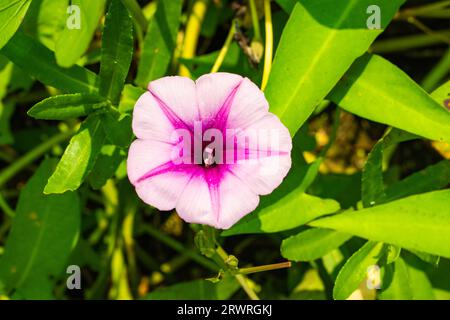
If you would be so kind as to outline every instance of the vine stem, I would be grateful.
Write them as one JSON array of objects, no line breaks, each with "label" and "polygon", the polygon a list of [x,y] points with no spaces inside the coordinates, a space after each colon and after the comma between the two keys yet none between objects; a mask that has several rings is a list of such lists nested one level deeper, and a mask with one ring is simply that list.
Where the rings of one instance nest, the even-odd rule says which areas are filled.
[{"label": "vine stem", "polygon": [[[209,0],[196,0],[193,5],[192,10],[187,22],[185,36],[182,49],[181,56],[182,58],[189,59],[194,58],[196,50],[202,24],[206,13],[209,2]],[[180,65],[179,75],[189,77],[191,76],[189,69],[185,65]]]},{"label": "vine stem", "polygon": [[254,32],[254,40],[259,41],[261,41],[261,33],[259,25],[259,22],[257,10],[255,3],[255,0],[249,0],[251,15]]},{"label": "vine stem", "polygon": [[211,70],[211,74],[212,73],[218,72],[225,58],[234,37],[235,31],[236,30],[235,25],[236,21],[233,20],[228,34],[224,44],[220,51],[218,56]]},{"label": "vine stem", "polygon": [[[243,274],[235,273],[234,276],[235,278],[249,297],[252,300],[260,300],[256,293],[254,291],[251,287],[248,282],[248,279]],[[222,247],[217,243],[217,247],[216,251],[225,265],[228,259],[228,255]]]},{"label": "vine stem", "polygon": [[263,75],[262,79],[261,90],[264,91],[268,81],[272,65],[273,47],[273,31],[272,18],[271,11],[270,0],[264,0],[265,27],[265,47],[264,64]]},{"label": "vine stem", "polygon": [[183,255],[187,256],[191,259],[204,267],[213,271],[217,271],[218,268],[216,266],[213,262],[205,258],[191,249],[187,248],[182,244],[176,240],[169,236],[163,233],[149,224],[141,225],[141,231],[145,232],[154,238],[160,241],[169,247]]},{"label": "vine stem", "polygon": [[288,262],[284,262],[273,264],[258,266],[254,267],[240,268],[239,271],[242,274],[250,274],[255,273],[280,269],[289,268],[293,265],[290,261],[286,261]]},{"label": "vine stem", "polygon": [[1,187],[18,172],[24,168],[42,155],[55,145],[64,141],[70,137],[74,134],[74,130],[68,130],[52,137],[35,148],[27,153],[9,166],[7,168],[0,172],[0,187]]}]

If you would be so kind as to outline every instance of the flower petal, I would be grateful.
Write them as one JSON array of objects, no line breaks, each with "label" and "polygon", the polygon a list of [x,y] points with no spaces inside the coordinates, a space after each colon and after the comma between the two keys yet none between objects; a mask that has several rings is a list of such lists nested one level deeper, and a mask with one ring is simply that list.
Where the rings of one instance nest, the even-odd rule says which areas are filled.
[{"label": "flower petal", "polygon": [[219,229],[225,229],[229,228],[244,216],[254,210],[257,206],[259,202],[259,197],[244,183],[236,176],[229,172],[225,172],[220,182],[215,186],[209,185],[204,174],[200,173],[194,175],[180,197],[176,207],[179,216],[184,220],[190,223],[206,224]]},{"label": "flower petal", "polygon": [[219,187],[220,207],[220,211],[217,223],[216,223],[215,227],[221,229],[228,229],[246,215],[255,210],[259,203],[259,196],[250,189],[247,183],[246,183],[230,172],[224,176]]},{"label": "flower petal", "polygon": [[269,107],[268,103],[262,91],[252,82],[249,79],[245,78],[240,85],[233,100],[228,117],[228,123],[227,128],[239,128],[244,129],[267,114]]},{"label": "flower petal", "polygon": [[147,88],[150,92],[158,101],[165,114],[169,117],[176,127],[180,127],[181,124],[176,122],[181,120],[185,124],[192,127],[194,121],[199,119],[198,109],[197,106],[196,87],[195,82],[188,78],[177,76],[169,76],[150,82]]},{"label": "flower petal", "polygon": [[192,171],[188,170],[181,170],[171,162],[171,158],[172,146],[166,143],[150,140],[144,140],[136,139],[130,147],[127,162],[127,171],[130,182],[135,186],[138,195],[144,202],[161,210],[169,210],[175,207],[179,197],[186,185],[189,181]]},{"label": "flower petal", "polygon": [[142,139],[150,139],[160,141],[170,142],[171,136],[174,130],[173,126],[160,107],[157,101],[150,92],[145,92],[138,100],[135,105],[133,112],[133,118],[132,125],[133,131],[137,138]]},{"label": "flower petal", "polygon": [[[259,120],[237,134],[238,140],[238,153],[246,156],[237,160],[236,164],[230,166],[230,170],[238,177],[249,185],[253,192],[260,195],[265,195],[271,193],[275,188],[279,186],[291,167],[291,158],[290,154],[292,147],[292,142],[289,132],[275,115],[268,113]],[[256,142],[252,145],[242,144],[246,135]]]},{"label": "flower petal", "polygon": [[239,85],[243,79],[241,76],[235,74],[218,72],[220,73],[213,73],[204,75],[196,80],[197,96],[199,110],[202,121],[203,120],[214,118],[234,89],[239,86]]}]

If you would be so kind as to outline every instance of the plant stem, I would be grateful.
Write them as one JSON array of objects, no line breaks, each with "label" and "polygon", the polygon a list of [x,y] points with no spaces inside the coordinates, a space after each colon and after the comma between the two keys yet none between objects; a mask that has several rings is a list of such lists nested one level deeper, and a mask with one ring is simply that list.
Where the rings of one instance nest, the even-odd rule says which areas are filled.
[{"label": "plant stem", "polygon": [[[251,300],[260,300],[256,293],[254,291],[249,284],[248,281],[247,276],[246,278],[243,274],[235,273],[234,272],[234,276]],[[225,264],[228,259],[228,255],[222,247],[217,243],[217,247],[216,251],[220,258],[223,262]]]},{"label": "plant stem", "polygon": [[408,36],[392,38],[375,42],[370,48],[370,52],[381,53],[385,53],[394,52],[416,48],[425,47],[431,45],[438,44],[443,41],[442,38],[450,38],[450,30],[443,30],[441,31],[436,31],[432,34],[420,34]]},{"label": "plant stem", "polygon": [[249,0],[252,23],[254,31],[254,40],[259,41],[261,41],[262,37],[261,36],[261,31],[260,31],[258,15],[257,9],[255,4],[255,0]]},{"label": "plant stem", "polygon": [[1,192],[0,193],[0,207],[5,213],[5,214],[11,218],[13,218],[15,217],[15,213],[8,204],[4,198]]},{"label": "plant stem", "polygon": [[13,163],[8,167],[0,172],[0,187],[1,187],[18,172],[23,169],[28,165],[41,156],[46,152],[52,147],[57,144],[62,142],[69,138],[75,132],[71,130],[67,130],[52,137],[30,151]]},{"label": "plant stem", "polygon": [[448,72],[450,68],[450,47],[438,63],[425,77],[422,82],[422,86],[425,91],[430,92],[435,89],[441,80],[445,77]]},{"label": "plant stem", "polygon": [[265,25],[265,47],[264,64],[263,75],[262,79],[261,90],[265,91],[264,90],[267,84],[272,65],[273,45],[273,29],[271,11],[270,0],[264,0]]},{"label": "plant stem", "polygon": [[160,231],[152,226],[147,224],[141,226],[141,230],[145,232],[156,239],[162,242],[169,247],[182,254],[190,258],[194,261],[208,269],[214,271],[218,270],[217,266],[209,260],[198,254],[194,251],[187,248],[182,244],[176,240],[165,234]]},{"label": "plant stem", "polygon": [[[209,0],[195,0],[193,5],[191,14],[190,14],[187,22],[185,36],[182,49],[181,56],[182,58],[189,59],[194,58],[196,50],[202,24],[208,7]],[[180,65],[179,75],[189,77],[191,76],[190,71],[184,65]]]},{"label": "plant stem", "polygon": [[429,13],[442,11],[445,7],[450,6],[450,1],[448,0],[444,0],[446,1],[442,1],[435,3],[429,4],[421,6],[409,8],[404,10],[400,12],[399,13],[396,18],[399,19],[405,19],[411,16],[428,16]]},{"label": "plant stem", "polygon": [[409,16],[407,19],[407,21],[416,27],[420,30],[429,35],[433,36],[438,37],[444,42],[450,45],[450,39],[447,37],[436,32],[414,17],[413,16]]},{"label": "plant stem", "polygon": [[233,20],[228,34],[224,44],[220,51],[218,56],[211,70],[211,74],[217,72],[220,68],[225,58],[231,44],[234,37],[235,31],[235,21]]},{"label": "plant stem", "polygon": [[288,262],[283,262],[279,263],[266,265],[253,267],[244,268],[240,268],[239,271],[242,274],[250,274],[255,273],[280,269],[289,268],[293,265],[290,261],[286,261]]}]

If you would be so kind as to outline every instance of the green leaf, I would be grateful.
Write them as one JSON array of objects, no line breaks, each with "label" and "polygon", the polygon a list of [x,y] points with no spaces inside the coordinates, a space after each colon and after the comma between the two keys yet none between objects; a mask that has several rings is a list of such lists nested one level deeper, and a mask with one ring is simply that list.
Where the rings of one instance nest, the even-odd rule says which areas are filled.
[{"label": "green leaf", "polygon": [[263,198],[261,202],[262,205],[249,215],[241,220],[231,228],[222,232],[221,236],[229,236],[238,234],[261,233],[272,233],[291,229],[302,225],[321,216],[335,212],[340,209],[339,203],[330,199],[323,199],[306,194],[297,189],[277,201],[270,203]]},{"label": "green leaf", "polygon": [[408,271],[409,281],[410,287],[413,295],[413,299],[418,300],[431,300],[435,299],[432,285],[425,271],[427,267],[426,263],[420,260],[415,256],[411,254],[402,254],[405,263]]},{"label": "green leaf", "polygon": [[442,160],[436,164],[429,166],[422,170],[412,174],[406,178],[387,187],[385,191],[385,202],[387,202],[405,197],[406,196],[427,192],[442,188],[450,184],[450,160]]},{"label": "green leaf", "polygon": [[294,8],[297,1],[298,0],[275,0],[276,2],[285,12],[290,13],[291,13]]},{"label": "green leaf", "polygon": [[54,172],[49,179],[44,191],[45,194],[60,193],[70,190],[77,190],[91,170],[99,153],[105,137],[101,124],[100,119],[98,115],[91,115],[83,122],[77,134],[73,136]]},{"label": "green leaf", "polygon": [[429,139],[450,142],[450,112],[441,106],[401,70],[383,58],[375,55],[367,54],[357,60],[328,98],[346,110],[364,118],[389,125]]},{"label": "green leaf", "polygon": [[432,265],[435,267],[438,267],[440,261],[440,257],[436,255],[434,255],[427,253],[415,250],[408,250],[416,256],[423,261]]},{"label": "green leaf", "polygon": [[68,69],[57,66],[52,50],[51,51],[42,44],[21,32],[17,32],[4,48],[0,52],[6,56],[10,60],[30,75],[35,77],[44,84],[52,86],[66,92],[74,92],[92,93],[97,91],[96,85],[97,77],[94,73],[80,66],[74,66]]},{"label": "green leaf", "polygon": [[122,160],[126,157],[126,154],[114,145],[103,145],[99,154],[97,158],[94,166],[89,176],[89,182],[93,189],[100,189],[107,181],[109,179],[113,177]]},{"label": "green leaf", "polygon": [[411,287],[411,280],[409,276],[407,267],[403,259],[401,257],[394,262],[396,263],[385,265],[382,269],[382,274],[384,273],[382,284],[382,289],[378,297],[383,300],[409,300],[413,299],[413,293]]},{"label": "green leaf", "polygon": [[151,300],[224,300],[228,299],[236,292],[239,287],[238,283],[232,278],[226,278],[216,283],[213,283],[207,280],[196,280],[188,282],[179,283],[168,287],[155,290],[147,295],[146,299]]},{"label": "green leaf", "polygon": [[16,293],[28,299],[44,299],[52,297],[52,291],[51,278],[55,278],[65,271],[67,261],[78,237],[80,225],[80,203],[77,193],[69,192],[59,195],[44,195],[42,191],[57,161],[52,159],[43,161],[39,168],[20,193],[13,225],[5,247],[5,251],[0,260],[0,281],[4,284],[7,291],[16,290]]},{"label": "green leaf", "polygon": [[450,99],[450,80],[443,84],[435,90],[430,94],[432,98],[438,102],[438,103],[444,107],[448,108],[448,101],[446,105],[446,103],[444,103]]},{"label": "green leaf", "polygon": [[[66,20],[68,20],[64,29],[60,34],[56,43],[55,52],[56,60],[59,65],[66,68],[74,65],[88,49],[95,31],[103,14],[106,0],[98,0],[94,1],[90,0],[72,0],[70,4],[79,7],[79,16],[76,11],[69,14]],[[77,28],[74,23],[78,18],[81,26]]]},{"label": "green leaf", "polygon": [[109,105],[109,103],[97,95],[93,94],[87,94],[78,93],[74,94],[70,94],[54,96],[43,100],[32,107],[27,113],[30,116],[37,119],[52,120],[62,120],[71,118],[75,118],[88,115],[88,114],[105,107]]},{"label": "green leaf", "polygon": [[15,33],[19,27],[31,3],[31,0],[12,0],[8,1],[3,1],[0,5],[0,49],[4,47],[5,45]]},{"label": "green leaf", "polygon": [[383,203],[386,197],[382,170],[384,149],[398,143],[417,138],[417,137],[409,133],[394,129],[389,131],[384,137],[380,139],[369,154],[367,161],[363,169],[362,176],[362,193],[361,191],[363,206],[368,207]]},{"label": "green leaf", "polygon": [[126,84],[123,89],[121,98],[120,103],[118,109],[120,113],[131,113],[137,100],[138,100],[141,95],[145,93],[145,92],[146,91],[141,88],[128,84]]},{"label": "green leaf", "polygon": [[[228,236],[237,234],[260,233],[271,233],[291,229],[304,224],[318,217],[335,212],[340,209],[339,203],[330,199],[323,199],[309,195],[304,193],[309,181],[308,178],[310,172],[314,166],[306,165],[303,158],[299,155],[301,151],[297,150],[292,155],[292,168],[280,186],[269,195],[261,197],[259,206],[254,212],[246,216],[229,229],[222,232],[221,236]],[[298,144],[294,140],[294,150]]]},{"label": "green leaf", "polygon": [[63,30],[66,23],[67,16],[66,12],[69,5],[69,0],[33,0],[22,25],[22,29],[24,32],[38,40],[51,50],[54,50],[56,40],[57,40],[60,33]]},{"label": "green leaf", "polygon": [[331,230],[316,228],[312,228],[283,240],[281,247],[282,256],[289,260],[298,261],[311,261],[319,258],[325,255],[331,251],[337,248],[350,239],[352,235]]},{"label": "green leaf", "polygon": [[383,253],[384,246],[381,242],[368,241],[357,251],[349,258],[339,272],[333,289],[333,297],[337,300],[342,300],[346,299],[358,288],[361,283],[367,276],[368,268],[377,264]]},{"label": "green leaf", "polygon": [[99,93],[103,96],[109,98],[113,105],[117,105],[128,73],[133,54],[133,23],[129,13],[120,0],[113,0],[105,19],[105,25],[102,38],[102,49],[101,60]]},{"label": "green leaf", "polygon": [[346,212],[311,222],[311,226],[334,229],[339,231],[348,233],[372,240],[381,241],[410,249],[422,251],[446,257],[450,257],[450,221],[450,190],[444,190],[415,195],[385,204],[353,212]]},{"label": "green leaf", "polygon": [[[387,25],[404,0],[385,1],[381,0],[351,0],[347,1],[321,0],[312,1],[306,0],[298,0],[284,30],[274,60],[272,69],[265,93],[271,107],[271,112],[277,114],[293,136],[296,132],[317,106],[331,90],[357,57],[361,56]],[[378,5],[381,9],[381,30],[370,30],[366,27],[369,16],[366,12],[369,5]]]},{"label": "green leaf", "polygon": [[112,109],[107,112],[101,115],[101,120],[103,128],[105,132],[106,136],[111,143],[117,146],[125,148],[129,146],[131,142],[133,134],[132,131],[132,119],[130,115],[126,114],[122,114]]},{"label": "green leaf", "polygon": [[168,1],[162,0],[158,0],[156,12],[148,24],[148,29],[145,37],[141,56],[138,67],[138,71],[135,83],[142,87],[146,87],[149,82],[165,75],[168,66],[171,60],[172,54],[176,46],[177,34],[180,22],[183,0],[172,0]]}]

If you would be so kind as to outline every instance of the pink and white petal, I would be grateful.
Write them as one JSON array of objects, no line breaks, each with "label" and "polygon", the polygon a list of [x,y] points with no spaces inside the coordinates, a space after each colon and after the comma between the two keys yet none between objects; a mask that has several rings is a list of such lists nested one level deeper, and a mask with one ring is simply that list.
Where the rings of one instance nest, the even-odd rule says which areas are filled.
[{"label": "pink and white petal", "polygon": [[218,188],[218,193],[220,208],[218,219],[214,226],[219,229],[228,229],[246,215],[255,210],[259,203],[259,196],[252,191],[246,183],[230,172],[229,172],[223,176],[223,177]]},{"label": "pink and white petal", "polygon": [[173,156],[173,146],[167,143],[158,141],[136,139],[131,145],[129,149],[127,161],[127,172],[130,182],[134,185],[149,172],[167,164],[170,164]]},{"label": "pink and white petal", "polygon": [[290,169],[291,165],[291,158],[289,154],[285,154],[283,155],[278,155],[249,160],[240,160],[237,164],[230,166],[229,170],[238,177],[242,182],[247,184],[254,193],[260,195],[265,195],[269,194],[280,185]]},{"label": "pink and white petal", "polygon": [[201,168],[195,173],[194,173],[186,186],[179,199],[176,206],[176,210],[181,219],[189,223],[193,223],[204,224],[212,226],[216,225],[216,217],[213,208],[210,190]]},{"label": "pink and white petal", "polygon": [[269,109],[269,105],[263,93],[253,82],[246,78],[242,82],[237,91],[230,109],[227,128],[240,128],[244,129],[265,115],[266,115]]},{"label": "pink and white petal", "polygon": [[243,79],[241,76],[235,74],[219,72],[220,73],[213,73],[204,75],[196,80],[197,96],[199,111],[202,119],[210,119],[216,116],[218,112],[235,88],[237,88]]},{"label": "pink and white petal", "polygon": [[171,163],[172,150],[172,146],[163,142],[151,140],[143,140],[137,139],[131,144],[128,155],[127,164],[127,171],[130,182],[135,186],[138,196],[145,202],[161,210],[169,210],[174,208],[179,197],[190,178],[190,171],[175,170],[175,165]]},{"label": "pink and white petal", "polygon": [[230,166],[230,170],[243,181],[249,185],[253,192],[260,195],[265,195],[271,193],[275,188],[279,186],[291,167],[291,157],[292,141],[288,130],[275,115],[268,113],[263,117],[236,135],[237,141],[237,160],[235,164]]},{"label": "pink and white petal", "polygon": [[170,171],[162,174],[153,176],[140,182],[135,185],[136,191],[139,197],[146,203],[160,210],[165,211],[174,209],[181,195],[189,182],[191,176],[189,172],[181,171]]},{"label": "pink and white petal", "polygon": [[187,222],[191,223],[206,224],[214,227],[218,229],[227,229],[256,208],[259,202],[259,197],[245,184],[237,177],[228,171],[223,176],[216,190],[207,183],[204,175],[200,173],[193,176],[178,201],[176,209],[180,217]]},{"label": "pink and white petal", "polygon": [[235,135],[235,139],[238,149],[248,148],[252,150],[265,151],[271,150],[275,153],[290,153],[292,146],[292,139],[288,130],[282,123],[276,115],[269,113],[267,113],[242,130],[238,130]]},{"label": "pink and white petal", "polygon": [[135,105],[133,112],[133,116],[132,125],[133,131],[137,138],[142,139],[150,139],[160,141],[170,142],[171,135],[175,129],[160,107],[157,101],[150,92],[145,92],[138,100]]},{"label": "pink and white petal", "polygon": [[191,126],[195,120],[199,120],[198,107],[197,108],[196,86],[194,81],[186,77],[174,76],[167,76],[151,82],[148,84],[148,89],[159,101],[163,103],[162,107],[163,109],[168,108],[168,110],[162,110],[170,117],[176,117],[182,120],[186,124]]}]

